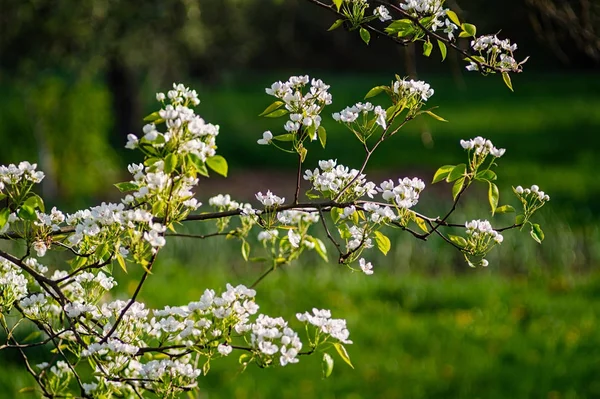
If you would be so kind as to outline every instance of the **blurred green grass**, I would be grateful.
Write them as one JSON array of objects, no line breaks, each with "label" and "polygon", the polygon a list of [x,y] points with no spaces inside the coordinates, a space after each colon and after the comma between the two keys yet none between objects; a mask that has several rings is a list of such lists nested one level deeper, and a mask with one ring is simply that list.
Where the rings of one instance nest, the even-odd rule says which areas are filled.
[{"label": "blurred green grass", "polygon": [[[337,358],[333,374],[328,380],[321,380],[319,355],[303,358],[298,365],[262,370],[252,366],[242,373],[235,355],[212,362],[211,371],[199,379],[200,398],[507,398],[549,397],[554,398],[591,398],[600,396],[600,384],[596,378],[600,357],[600,337],[597,333],[600,314],[600,274],[585,277],[513,278],[500,277],[490,270],[471,271],[468,276],[442,276],[434,279],[416,275],[399,276],[380,270],[371,278],[332,266],[309,265],[280,270],[259,285],[257,299],[262,312],[292,320],[296,312],[308,310],[314,307],[331,308],[334,316],[347,318],[354,344],[347,346],[355,368],[351,369]],[[244,281],[248,276],[234,278],[224,265],[210,265],[210,273],[203,267],[166,260],[160,263],[142,293],[142,299],[152,306],[162,307],[165,303],[180,304],[197,299],[205,287],[223,287],[226,282]],[[0,383],[4,397],[18,397],[16,389],[33,384],[13,363],[3,359]],[[132,288],[123,283],[123,291]]]}]

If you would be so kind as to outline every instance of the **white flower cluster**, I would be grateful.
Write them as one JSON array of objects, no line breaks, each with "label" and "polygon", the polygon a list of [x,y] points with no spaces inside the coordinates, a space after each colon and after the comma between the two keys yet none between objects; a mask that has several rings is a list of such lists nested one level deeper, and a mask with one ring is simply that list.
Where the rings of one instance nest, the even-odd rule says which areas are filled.
[{"label": "white flower cluster", "polygon": [[[261,358],[269,359],[279,355],[279,362],[282,367],[288,364],[298,362],[297,355],[302,348],[302,344],[296,332],[289,328],[287,322],[281,317],[274,318],[261,314],[251,326],[250,344]],[[268,359],[265,363],[269,363]]]},{"label": "white flower cluster", "polygon": [[[144,152],[144,145],[150,145],[156,148],[162,148],[168,145],[175,153],[184,155],[189,154],[196,156],[204,163],[208,157],[214,156],[216,152],[216,137],[219,133],[219,126],[207,123],[200,117],[196,115],[191,107],[196,106],[199,102],[196,91],[188,88],[181,84],[173,83],[173,90],[169,91],[166,96],[162,93],[157,93],[157,101],[164,102],[167,96],[170,103],[158,112],[153,123],[149,123],[143,127],[143,136],[141,140],[133,134],[129,134],[126,148],[132,149],[139,148]],[[156,125],[163,122],[167,129],[164,133],[158,131]]]},{"label": "white flower cluster", "polygon": [[384,6],[383,5],[376,7],[373,12],[373,16],[374,14],[381,22],[385,22],[392,19],[388,9]]},{"label": "white flower cluster", "polygon": [[[487,63],[497,67],[503,72],[518,72],[521,70],[521,66],[527,59],[519,63],[515,60],[513,52],[518,48],[516,43],[511,43],[509,39],[500,40],[496,35],[485,35],[477,38],[471,42],[471,48],[476,51],[485,56]],[[470,71],[475,71],[479,70],[479,65],[473,61],[465,68]]]},{"label": "white flower cluster", "polygon": [[22,161],[18,166],[14,164],[9,164],[8,166],[0,165],[0,192],[4,189],[5,185],[15,185],[23,181],[34,183],[40,183],[46,175],[41,171],[36,171],[37,164],[31,164],[26,161]]},{"label": "white flower cluster", "polygon": [[372,275],[374,273],[373,270],[373,264],[372,266],[371,262],[368,262],[363,258],[362,257],[359,261],[359,265],[364,274],[368,275]]},{"label": "white flower cluster", "polygon": [[0,259],[0,311],[4,312],[10,309],[15,302],[20,300],[26,296],[28,292],[28,284],[27,280],[23,275],[20,268],[13,264],[13,263],[3,259]]},{"label": "white flower cluster", "polygon": [[394,81],[392,88],[395,94],[399,95],[402,98],[406,98],[410,103],[410,100],[414,101],[417,105],[428,100],[434,93],[434,91],[429,84],[423,81],[417,81],[410,79],[405,78],[403,79]]},{"label": "white flower cluster", "polygon": [[260,203],[264,206],[267,207],[271,207],[275,206],[282,205],[285,203],[285,198],[274,195],[269,189],[266,194],[262,194],[262,192],[258,192],[255,196]]},{"label": "white flower cluster", "polygon": [[447,18],[447,12],[449,9],[443,7],[445,0],[405,0],[405,2],[400,3],[400,7],[413,17],[421,19],[428,16],[434,17],[428,25],[434,32],[443,27],[443,32],[447,34],[449,40],[454,40],[454,31],[459,27]]},{"label": "white flower cluster", "polygon": [[332,319],[330,310],[312,308],[312,314],[308,312],[303,313],[298,313],[296,316],[299,321],[305,322],[318,328],[323,333],[328,335],[344,344],[352,344],[352,342],[349,338],[349,332],[346,325],[346,320],[342,319]]},{"label": "white flower cluster", "polygon": [[55,207],[53,207],[50,214],[47,214],[37,211],[36,212],[38,219],[34,224],[39,227],[46,227],[53,231],[57,231],[61,229],[59,225],[65,221],[65,217],[63,213]]},{"label": "white flower cluster", "polygon": [[399,208],[409,209],[416,205],[418,202],[420,194],[425,187],[425,183],[416,177],[412,179],[407,178],[399,179],[399,183],[396,187],[391,179],[381,183],[377,190],[382,193],[382,196],[385,201],[391,202]]},{"label": "white flower cluster", "polygon": [[503,236],[499,233],[493,229],[489,221],[485,220],[473,220],[470,222],[466,222],[465,224],[467,235],[476,238],[489,238],[493,239],[497,243],[501,243],[503,240]]},{"label": "white flower cluster", "polygon": [[[87,210],[81,210],[72,215],[68,215],[66,219],[68,225],[75,226],[75,233],[69,236],[68,241],[73,245],[78,246],[82,249],[92,248],[110,240],[120,235],[126,228],[131,231],[130,239],[135,240],[145,239],[154,249],[165,245],[163,234],[165,227],[158,223],[152,223],[152,213],[141,209],[131,209],[127,210],[123,204],[103,203],[99,206],[93,207]],[[121,251],[123,256],[128,255],[125,246],[122,242]]]},{"label": "white flower cluster", "polygon": [[34,320],[48,321],[50,316],[60,314],[61,310],[59,306],[45,293],[37,293],[26,297],[19,302],[19,305],[22,309],[23,314],[29,319]]},{"label": "white flower cluster", "polygon": [[320,167],[313,170],[306,170],[304,176],[304,180],[310,181],[314,189],[329,198],[335,198],[339,193],[343,189],[352,181],[354,181],[344,194],[345,200],[356,199],[366,195],[371,198],[377,193],[376,186],[373,182],[367,182],[364,174],[359,175],[359,171],[342,165],[337,165],[337,160],[330,160],[326,161],[322,160],[318,163]]},{"label": "white flower cluster", "polygon": [[198,179],[187,176],[178,176],[172,177],[168,174],[164,172],[164,161],[157,161],[152,166],[146,167],[142,164],[131,164],[127,166],[134,179],[131,183],[138,189],[133,194],[129,194],[124,198],[122,202],[127,205],[131,205],[137,202],[144,202],[153,197],[160,199],[167,196],[172,200],[180,203],[188,210],[195,210],[202,205],[194,197],[192,190],[198,183]]},{"label": "white flower cluster", "polygon": [[543,191],[541,191],[537,185],[532,185],[531,188],[525,188],[524,190],[522,186],[518,186],[513,190],[520,196],[525,197],[529,196],[535,198],[539,201],[543,203],[550,200],[550,197]]},{"label": "white flower cluster", "polygon": [[373,12],[373,16],[374,14],[381,22],[385,22],[392,19],[388,9],[384,6],[383,5],[376,7]]},{"label": "white flower cluster", "polygon": [[460,140],[460,143],[463,149],[470,150],[468,151],[474,150],[475,155],[485,158],[489,154],[497,158],[499,158],[503,156],[506,150],[501,148],[496,148],[491,141],[484,138],[480,136],[470,140]]},{"label": "white flower cluster", "polygon": [[[478,257],[484,257],[495,245],[503,242],[503,238],[502,234],[494,230],[488,220],[473,220],[465,223],[467,238],[464,248],[469,265],[474,266],[468,258],[467,254],[468,254]],[[479,264],[484,267],[488,266],[488,261],[482,258]]]},{"label": "white flower cluster", "polygon": [[[284,125],[284,129],[290,133],[297,133],[302,127],[307,128],[313,128],[314,133],[310,138],[314,141],[317,137],[317,130],[321,123],[321,118],[320,114],[324,107],[332,103],[332,97],[328,90],[330,86],[325,84],[321,79],[310,79],[308,75],[302,76],[291,76],[287,82],[278,81],[272,84],[270,88],[265,89],[266,93],[280,99],[285,104],[285,108],[289,113],[289,119]],[[264,132],[262,141],[259,140],[259,144],[267,144],[273,136],[269,132]],[[310,87],[307,93],[303,93],[304,87],[310,83]]]},{"label": "white flower cluster", "polygon": [[360,102],[350,107],[346,107],[342,112],[332,114],[333,119],[339,122],[350,124],[358,120],[359,116],[363,116],[362,120],[363,124],[367,123],[369,118],[367,114],[373,111],[376,117],[375,122],[385,130],[387,126],[386,119],[386,111],[380,106],[374,106],[370,102],[360,103]]},{"label": "white flower cluster", "polygon": [[373,244],[371,239],[365,236],[366,232],[364,228],[361,228],[357,226],[352,226],[349,228],[350,238],[347,242],[346,247],[347,247],[347,251],[351,251],[355,250],[361,246],[361,243],[365,249],[372,248]]}]

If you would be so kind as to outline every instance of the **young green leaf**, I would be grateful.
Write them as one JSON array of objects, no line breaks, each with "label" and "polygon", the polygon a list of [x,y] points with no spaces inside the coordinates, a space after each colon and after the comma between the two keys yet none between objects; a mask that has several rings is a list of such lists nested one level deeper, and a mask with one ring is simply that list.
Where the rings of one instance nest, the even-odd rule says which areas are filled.
[{"label": "young green leaf", "polygon": [[459,194],[462,190],[464,186],[465,180],[465,178],[464,177],[455,181],[455,182],[452,188],[452,193],[453,199],[455,202]]},{"label": "young green leaf", "polygon": [[464,22],[461,26],[462,30],[469,36],[471,37],[475,37],[476,35],[476,26],[471,24],[465,23]]},{"label": "young green leaf", "polygon": [[0,229],[1,229],[5,226],[8,221],[8,218],[10,214],[10,212],[9,208],[5,208],[0,211]]},{"label": "young green leaf", "polygon": [[375,236],[375,240],[378,248],[384,255],[388,255],[387,254],[391,248],[391,242],[389,238],[379,231],[375,231],[374,236]]},{"label": "young green leaf", "polygon": [[42,213],[43,212],[45,211],[43,199],[36,194],[32,193],[31,193],[27,200],[22,204],[31,207],[35,209],[39,209]]},{"label": "young green leaf", "polygon": [[452,22],[458,26],[462,26],[461,25],[460,21],[457,15],[454,11],[448,9],[447,11],[446,9],[446,14],[449,18],[451,22]]},{"label": "young green leaf", "polygon": [[466,172],[466,164],[459,164],[454,167],[450,172],[447,177],[446,180],[448,183],[456,180],[460,178],[465,176]]},{"label": "young green leaf", "polygon": [[275,118],[280,117],[287,114],[289,112],[285,109],[278,109],[270,113],[264,115],[265,117],[270,118]]},{"label": "young green leaf", "polygon": [[121,192],[125,192],[134,191],[138,189],[139,188],[137,184],[130,182],[120,182],[122,183],[117,183],[113,185]]},{"label": "young green leaf", "polygon": [[320,126],[317,132],[319,140],[323,148],[325,148],[326,144],[327,136],[326,129],[322,126]]},{"label": "young green leaf", "polygon": [[369,92],[365,95],[364,99],[366,99],[377,96],[378,95],[387,89],[387,87],[385,86],[376,86],[369,90]]},{"label": "young green leaf", "polygon": [[323,377],[324,379],[328,378],[331,374],[333,370],[334,366],[334,361],[332,357],[327,353],[324,353],[322,361],[322,365]]},{"label": "young green leaf", "polygon": [[489,170],[483,170],[478,172],[475,177],[476,180],[485,181],[494,181],[498,178],[497,177],[496,173],[494,171],[487,169]]},{"label": "young green leaf", "polygon": [[342,19],[338,19],[329,27],[328,31],[332,31],[338,28],[343,24],[344,20]]},{"label": "young green leaf", "polygon": [[171,153],[165,158],[164,165],[164,173],[169,174],[173,172],[177,166],[178,160],[177,155],[173,153]]},{"label": "young green leaf", "polygon": [[509,89],[514,92],[510,76],[508,72],[502,72],[502,75],[504,82]]},{"label": "young green leaf", "polygon": [[502,214],[515,212],[515,208],[510,205],[504,205],[496,208],[496,214]]},{"label": "young green leaf", "polygon": [[533,239],[540,244],[544,240],[545,236],[539,224],[532,224],[531,232],[530,233]]},{"label": "young green leaf", "polygon": [[429,110],[425,111],[424,112],[433,118],[439,121],[444,122],[448,122],[448,121],[441,117]]},{"label": "young green leaf", "polygon": [[157,111],[158,112],[154,112],[144,118],[143,121],[148,122],[153,122],[160,118],[159,112]]},{"label": "young green leaf", "polygon": [[349,365],[350,367],[354,369],[354,367],[351,362],[350,358],[345,348],[341,343],[337,342],[333,344],[335,345],[334,346],[339,355],[345,363]]},{"label": "young green leaf", "polygon": [[455,165],[445,165],[441,167],[435,172],[433,179],[432,184],[434,184],[443,180],[444,180],[455,167]]},{"label": "young green leaf", "polygon": [[289,134],[284,134],[278,135],[273,137],[273,141],[274,140],[285,142],[293,141],[295,136],[293,135],[295,134],[287,133]]},{"label": "young green leaf", "polygon": [[248,242],[244,240],[242,243],[241,252],[242,256],[245,261],[249,261],[248,260],[250,252],[250,245]]},{"label": "young green leaf", "polygon": [[333,0],[333,2],[337,9],[337,11],[339,11],[342,4],[344,0]]},{"label": "young green leaf", "polygon": [[264,110],[259,116],[264,116],[271,113],[279,108],[284,105],[284,102],[280,101],[275,101]]},{"label": "young green leaf", "polygon": [[492,215],[494,215],[499,201],[499,192],[498,188],[495,183],[488,182],[489,184],[488,195],[488,199],[490,204]]},{"label": "young green leaf", "polygon": [[450,241],[459,246],[462,248],[466,247],[467,246],[467,242],[466,239],[460,236],[450,235],[449,233],[448,237]]},{"label": "young green leaf", "polygon": [[413,219],[419,228],[426,233],[429,233],[425,220],[415,215]]},{"label": "young green leaf", "polygon": [[227,177],[228,170],[228,166],[227,162],[224,157],[223,157],[219,155],[215,155],[215,156],[208,158],[207,158],[206,162],[207,166],[217,173],[225,177]]},{"label": "young green leaf", "polygon": [[423,55],[427,57],[429,57],[433,48],[433,44],[429,41],[425,41],[423,44]]},{"label": "young green leaf", "polygon": [[315,246],[314,248],[317,253],[323,260],[327,262],[328,261],[327,254],[327,249],[323,241],[318,238],[314,237],[310,237],[309,240],[316,245]]},{"label": "young green leaf", "polygon": [[437,40],[438,45],[442,59],[442,61],[444,61],[447,55],[447,48],[444,42]]},{"label": "young green leaf", "polygon": [[369,31],[361,27],[359,32],[360,34],[361,39],[368,45],[370,40],[370,35]]},{"label": "young green leaf", "polygon": [[117,251],[115,257],[117,261],[117,262],[121,268],[126,274],[127,272],[127,268],[125,260],[122,255],[118,252]]}]

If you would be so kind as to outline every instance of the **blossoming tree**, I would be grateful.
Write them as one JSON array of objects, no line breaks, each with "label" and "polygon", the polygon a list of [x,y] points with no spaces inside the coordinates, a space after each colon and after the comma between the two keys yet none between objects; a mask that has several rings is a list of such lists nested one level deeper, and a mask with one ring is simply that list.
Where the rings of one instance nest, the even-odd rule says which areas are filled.
[{"label": "blossoming tree", "polygon": [[[268,118],[285,118],[282,133],[264,132],[256,143],[292,154],[298,161],[295,196],[289,202],[270,191],[256,194],[258,205],[233,201],[229,195],[216,195],[205,208],[193,196],[200,178],[208,177],[209,170],[227,176],[227,161],[217,153],[218,126],[205,122],[193,109],[200,104],[197,93],[181,84],[155,96],[161,108],[147,117],[141,138],[131,134],[125,147],[142,152],[143,163],[130,165],[131,181],[115,184],[125,195],[119,204],[106,203],[68,215],[53,207],[47,214],[43,200],[33,188],[45,175],[29,162],[0,167],[0,239],[16,241],[15,250],[0,249],[0,324],[5,334],[0,350],[17,350],[43,397],[76,397],[95,398],[156,396],[170,398],[197,388],[199,377],[209,371],[211,362],[236,352],[242,365],[285,366],[298,362],[300,356],[321,352],[326,377],[333,371],[333,352],[352,365],[344,346],[352,343],[345,321],[320,308],[297,314],[295,322],[261,314],[254,298],[259,282],[279,267],[294,261],[305,251],[315,251],[326,261],[328,246],[314,234],[318,230],[337,254],[338,263],[370,276],[375,268],[363,255],[373,248],[387,254],[392,244],[385,231],[398,228],[423,241],[435,234],[462,253],[469,267],[487,266],[486,254],[503,241],[503,231],[528,227],[533,238],[540,243],[543,238],[541,227],[530,220],[535,212],[550,198],[536,186],[512,188],[522,207],[511,226],[495,227],[489,220],[475,220],[458,223],[448,221],[471,184],[486,184],[491,215],[515,211],[515,207],[500,204],[495,169],[505,151],[482,137],[459,141],[466,154],[466,162],[439,167],[431,183],[450,182],[454,203],[443,217],[431,217],[414,209],[427,185],[416,177],[373,183],[363,173],[375,150],[417,116],[444,120],[425,107],[435,92],[427,83],[396,76],[389,85],[375,86],[362,101],[331,114],[334,120],[349,129],[364,148],[364,161],[355,169],[327,159],[305,167],[305,159],[311,145],[326,145],[328,135],[320,117],[333,102],[327,83],[307,76],[294,76],[265,90],[275,101],[261,114]],[[372,34],[383,35],[400,44],[422,42],[425,57],[436,44],[444,59],[448,48],[461,52],[467,62],[466,69],[486,74],[500,73],[511,88],[510,73],[522,71],[513,54],[517,46],[494,36],[476,36],[476,26],[462,22],[441,0],[409,0],[398,5],[375,1],[373,6],[365,0],[308,1],[339,16],[332,26],[357,31],[367,45]],[[242,258],[248,260],[251,254],[260,256],[270,265],[251,287],[227,285],[224,291],[206,290],[200,298],[185,305],[151,309],[136,300],[170,234],[182,222],[214,222],[215,234],[240,240]],[[144,271],[131,298],[111,300],[109,293],[118,283],[112,276],[113,267],[127,268],[138,267]],[[64,264],[43,264],[47,252],[55,250],[67,251],[71,258]],[[26,352],[35,347],[48,348],[48,363],[31,364]],[[25,323],[34,326],[40,333],[21,342],[14,333]],[[301,201],[300,185],[302,178],[310,183],[306,202]],[[456,43],[462,37],[472,38],[469,51],[462,50]],[[252,248],[250,236],[258,236],[259,247]],[[304,342],[297,331],[304,324]]]}]

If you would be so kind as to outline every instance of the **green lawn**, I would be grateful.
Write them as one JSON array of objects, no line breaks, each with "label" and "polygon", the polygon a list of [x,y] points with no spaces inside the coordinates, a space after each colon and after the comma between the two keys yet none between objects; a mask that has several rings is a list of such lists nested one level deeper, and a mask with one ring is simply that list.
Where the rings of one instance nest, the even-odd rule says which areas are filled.
[{"label": "green lawn", "polygon": [[[356,369],[350,369],[337,358],[333,374],[328,380],[321,380],[319,356],[302,358],[300,363],[285,368],[261,369],[250,367],[242,373],[235,357],[213,362],[210,373],[199,380],[201,398],[524,398],[536,397],[567,398],[591,398],[600,396],[600,386],[597,375],[600,358],[600,274],[584,277],[529,278],[522,276],[510,279],[497,276],[493,270],[469,270],[462,276],[424,277],[400,274],[382,266],[372,278],[332,265],[309,265],[281,271],[272,275],[259,286],[257,300],[263,312],[292,319],[296,312],[308,310],[314,306],[332,309],[334,316],[347,318],[354,343],[348,349]],[[142,298],[152,306],[183,303],[197,299],[204,288],[224,286],[225,282],[248,282],[248,270],[233,271],[221,264],[210,265],[211,273],[206,273],[206,267],[193,264],[180,265],[167,261],[161,263],[143,291]],[[31,384],[4,357],[0,382],[0,392],[7,397],[18,397],[15,390]]]}]

